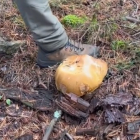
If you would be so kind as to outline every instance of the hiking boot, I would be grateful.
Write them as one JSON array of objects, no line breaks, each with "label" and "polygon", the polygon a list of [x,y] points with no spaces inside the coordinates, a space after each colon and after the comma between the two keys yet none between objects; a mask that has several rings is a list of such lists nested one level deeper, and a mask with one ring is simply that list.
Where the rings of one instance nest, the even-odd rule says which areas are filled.
[{"label": "hiking boot", "polygon": [[90,45],[86,44],[80,44],[76,42],[72,41],[68,41],[66,45],[64,47],[57,50],[53,52],[49,53],[48,53],[44,51],[40,48],[39,49],[37,60],[37,64],[42,68],[49,67],[47,66],[52,66],[60,63],[69,56],[76,55],[81,55],[86,54],[94,57],[98,57],[97,56],[99,49],[95,46]]}]

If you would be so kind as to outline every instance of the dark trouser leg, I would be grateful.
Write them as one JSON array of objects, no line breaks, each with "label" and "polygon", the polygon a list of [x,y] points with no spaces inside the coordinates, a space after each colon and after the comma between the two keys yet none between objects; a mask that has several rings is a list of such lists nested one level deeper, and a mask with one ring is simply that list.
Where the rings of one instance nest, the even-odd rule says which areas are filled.
[{"label": "dark trouser leg", "polygon": [[68,39],[67,35],[63,27],[57,18],[53,15],[49,5],[48,0],[15,0],[15,4],[16,3],[18,8],[25,23],[30,30],[36,43],[41,49],[46,51],[47,52],[53,51],[57,49],[61,48],[67,43]]}]

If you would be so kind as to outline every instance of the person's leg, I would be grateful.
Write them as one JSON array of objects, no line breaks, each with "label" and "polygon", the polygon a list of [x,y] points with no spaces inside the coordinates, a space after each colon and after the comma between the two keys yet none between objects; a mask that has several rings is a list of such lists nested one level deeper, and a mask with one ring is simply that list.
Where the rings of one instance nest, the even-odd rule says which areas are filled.
[{"label": "person's leg", "polygon": [[15,2],[25,23],[30,30],[36,43],[39,47],[47,52],[53,51],[60,48],[65,47],[63,46],[67,43],[68,39],[67,35],[64,29],[61,24],[58,20],[53,14],[51,10],[49,5],[48,0],[15,0]]},{"label": "person's leg", "polygon": [[41,67],[45,67],[52,66],[63,61],[63,60],[69,56],[74,55],[89,54],[87,55],[95,56],[98,49],[94,46],[85,44],[81,44],[82,48],[82,50],[78,43],[73,43],[69,40],[65,31],[62,25],[57,18],[53,15],[51,10],[49,6],[48,0],[14,0],[20,12],[23,19],[27,26],[30,30],[37,45],[38,45],[39,49],[37,60],[37,64]]}]

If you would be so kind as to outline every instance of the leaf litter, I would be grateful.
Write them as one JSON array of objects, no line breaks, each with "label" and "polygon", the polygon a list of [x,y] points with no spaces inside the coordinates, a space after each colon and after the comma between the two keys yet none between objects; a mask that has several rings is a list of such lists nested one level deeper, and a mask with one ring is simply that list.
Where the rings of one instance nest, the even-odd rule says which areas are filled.
[{"label": "leaf litter", "polygon": [[[127,20],[126,16],[132,17],[138,20],[140,19],[140,4],[139,0],[133,0],[123,1],[120,6],[121,1],[109,0],[106,1],[102,0],[97,1],[89,0],[67,2],[62,0],[61,3],[55,4],[55,0],[51,0],[50,3],[54,14],[60,19],[66,15],[70,14],[74,14],[79,16],[86,15],[94,20],[94,26],[89,26],[91,22],[88,22],[84,25],[76,29],[66,28],[68,35],[75,40],[81,40],[85,42],[94,43],[100,47],[101,52],[99,57],[103,59],[109,63],[109,70],[108,74],[100,87],[94,92],[94,96],[88,97],[84,97],[90,104],[88,117],[85,119],[80,119],[70,115],[69,112],[63,114],[62,118],[55,127],[50,139],[60,139],[62,129],[72,136],[74,140],[100,140],[104,139],[111,140],[125,139],[130,140],[136,140],[140,138],[139,134],[140,118],[140,98],[139,100],[140,92],[140,54],[139,43],[140,33],[139,29],[140,25],[131,19],[131,21]],[[9,89],[17,88],[22,90],[24,94],[20,93],[20,99],[17,93],[14,97],[10,91],[4,96],[0,102],[0,138],[3,140],[9,140],[13,139],[20,140],[38,140],[42,139],[46,128],[49,124],[52,118],[54,110],[44,111],[45,103],[41,104],[35,104],[38,98],[39,99],[45,98],[44,93],[47,94],[46,90],[53,94],[53,98],[57,98],[61,95],[56,89],[54,79],[55,70],[57,66],[51,67],[53,68],[40,69],[35,65],[37,48],[28,30],[23,23],[20,17],[18,10],[12,5],[11,1],[6,0],[2,0],[0,4],[1,9],[0,16],[0,36],[4,37],[9,41],[26,40],[26,45],[22,46],[19,51],[12,56],[6,55],[0,55],[0,83],[4,88]],[[122,39],[127,44],[125,48],[121,48],[120,43]],[[8,97],[13,102],[8,106],[5,102]],[[35,96],[28,97],[26,93],[35,93]],[[115,39],[115,45],[112,47],[118,50],[112,50],[111,44]],[[34,103],[33,107],[28,103]],[[42,94],[40,97],[37,91]],[[65,135],[63,138],[68,139]],[[42,89],[45,90],[43,93]]]}]

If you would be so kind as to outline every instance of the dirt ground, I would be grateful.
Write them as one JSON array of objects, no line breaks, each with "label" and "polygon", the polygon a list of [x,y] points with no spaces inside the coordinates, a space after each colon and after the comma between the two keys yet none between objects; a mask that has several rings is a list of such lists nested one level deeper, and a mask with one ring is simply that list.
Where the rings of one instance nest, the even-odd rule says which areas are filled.
[{"label": "dirt ground", "polygon": [[[92,104],[93,98],[104,99],[104,104],[108,96],[117,95],[113,98],[121,98],[122,103],[119,104],[119,109],[122,105],[128,108],[123,112],[125,120],[121,120],[119,124],[113,121],[103,121],[103,114],[107,112],[106,108],[98,111],[92,110],[88,118],[84,120],[74,119],[68,115],[64,114],[58,124],[56,132],[54,131],[50,138],[54,139],[57,138],[61,129],[66,129],[68,133],[72,136],[74,140],[99,140],[103,139],[112,140],[127,140],[140,139],[139,130],[134,129],[133,133],[129,126],[130,125],[137,120],[140,120],[139,112],[138,110],[140,106],[139,102],[140,90],[140,1],[138,0],[93,0],[76,0],[78,1],[71,0],[70,2],[66,0],[50,0],[50,5],[54,14],[57,16],[60,21],[65,15],[74,14],[78,16],[87,16],[90,20],[82,26],[75,28],[64,26],[69,36],[70,37],[75,40],[80,40],[85,43],[95,44],[100,47],[100,53],[99,57],[107,62],[109,66],[109,71],[101,86],[97,90],[93,92],[93,97],[87,100]],[[51,67],[53,68],[39,69],[36,65],[36,61],[37,47],[31,36],[30,32],[25,25],[18,10],[12,2],[8,0],[0,0],[0,35],[9,41],[20,40],[25,40],[26,44],[20,48],[20,49],[13,57],[5,55],[0,57],[0,86],[6,88],[18,88],[27,91],[35,91],[36,88],[42,88],[50,91],[58,97],[60,93],[56,89],[54,79],[55,70],[57,66]],[[45,112],[32,109],[21,103],[13,101],[11,105],[7,105],[5,100],[0,101],[0,140],[19,140],[18,137],[26,134],[25,139],[41,140],[44,134],[44,129],[50,122],[52,118],[53,112],[45,111]],[[80,130],[81,128],[94,129],[90,135],[76,135],[77,130]],[[127,101],[126,105],[126,97],[133,102],[131,105],[136,108],[130,111],[131,106]],[[123,91],[125,97],[117,94]],[[112,107],[113,102],[109,101],[107,103]],[[94,20],[94,26],[89,26],[93,20]],[[99,129],[95,130],[95,126],[99,125]],[[139,20],[136,23],[134,19]],[[103,129],[103,127],[108,128],[110,129]],[[138,113],[134,113],[135,109]],[[114,120],[117,116],[114,115]],[[127,133],[129,129],[130,133]],[[122,109],[119,110],[121,113]]]}]

